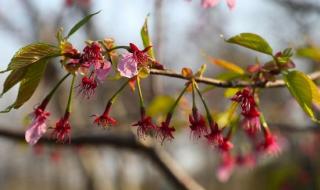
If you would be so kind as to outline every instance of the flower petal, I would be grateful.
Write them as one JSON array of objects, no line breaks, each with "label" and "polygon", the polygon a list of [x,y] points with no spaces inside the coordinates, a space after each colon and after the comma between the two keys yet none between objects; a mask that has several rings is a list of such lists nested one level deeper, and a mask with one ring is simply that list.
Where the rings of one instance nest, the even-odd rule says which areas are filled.
[{"label": "flower petal", "polygon": [[125,53],[127,54],[123,54],[121,60],[119,61],[118,68],[117,68],[120,73],[120,75],[124,77],[131,78],[137,75],[138,74],[138,70],[137,66],[138,64],[133,57],[133,54],[131,53]]},{"label": "flower petal", "polygon": [[105,79],[111,68],[111,63],[108,61],[104,61],[104,62],[102,66],[103,67],[96,68],[96,74],[98,81],[102,82],[104,79],[105,81]]},{"label": "flower petal", "polygon": [[215,6],[221,1],[219,0],[202,0],[201,4],[203,8],[210,8]]},{"label": "flower petal", "polygon": [[35,145],[38,141],[45,133],[47,129],[47,126],[44,121],[39,121],[35,120],[27,130],[25,133],[25,140],[31,145]]},{"label": "flower petal", "polygon": [[236,0],[227,0],[227,4],[230,10],[233,10],[234,9],[236,4]]}]

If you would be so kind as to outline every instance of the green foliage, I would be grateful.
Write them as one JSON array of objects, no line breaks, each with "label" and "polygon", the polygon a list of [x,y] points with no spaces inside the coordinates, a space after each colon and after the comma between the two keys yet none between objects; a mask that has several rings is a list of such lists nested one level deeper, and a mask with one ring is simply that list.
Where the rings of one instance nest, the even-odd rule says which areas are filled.
[{"label": "green foliage", "polygon": [[147,114],[151,116],[151,117],[156,116],[163,115],[169,112],[170,109],[172,105],[173,105],[175,101],[172,97],[168,96],[158,96],[154,98],[147,109]]},{"label": "green foliage", "polygon": [[304,48],[299,48],[296,53],[297,55],[297,56],[310,59],[314,61],[320,61],[320,48],[316,47],[308,47]]},{"label": "green foliage", "polygon": [[47,65],[47,61],[45,59],[37,64],[31,65],[28,69],[20,85],[17,99],[16,99],[14,108],[16,109],[22,106],[25,102],[29,100],[35,91],[45,71]]},{"label": "green foliage", "polygon": [[244,74],[245,72],[242,68],[235,64],[231,62],[225,60],[213,58],[213,57],[208,56],[208,60],[213,64],[218,66],[235,73],[240,74]]},{"label": "green foliage", "polygon": [[267,41],[260,36],[256,34],[250,33],[242,33],[238,35],[237,35],[226,40],[226,42],[236,44],[253,50],[270,55],[273,55],[273,51]]},{"label": "green foliage", "polygon": [[97,11],[99,12],[96,12],[92,14],[88,15],[82,19],[77,23],[73,26],[66,37],[66,39],[67,39],[72,35],[79,29],[84,25],[95,15],[100,13],[102,11]]},{"label": "green foliage", "polygon": [[318,89],[314,82],[305,74],[303,72],[297,71],[291,71],[285,74],[284,75],[284,79],[286,83],[286,85],[292,95],[296,100],[305,112],[312,120],[316,121],[315,115],[312,108],[312,104],[315,103],[319,105],[320,105],[320,94]]},{"label": "green foliage", "polygon": [[26,71],[27,71],[28,67],[24,67],[20,69],[13,70],[6,79],[3,86],[3,90],[1,95],[5,94],[8,90],[9,90],[15,85],[21,81],[25,75]]},{"label": "green foliage", "polygon": [[[142,27],[140,32],[144,47],[146,48],[147,47],[152,46],[152,43],[149,35],[148,24],[148,16],[150,15],[147,15],[147,17],[145,19],[144,25]],[[148,53],[148,54],[151,58],[155,59],[154,51],[153,48],[150,48],[147,53]]]},{"label": "green foliage", "polygon": [[45,43],[35,43],[26,46],[17,51],[11,60],[11,61],[6,71],[19,69],[44,60],[50,58],[55,57],[60,55],[60,49],[56,46]]}]

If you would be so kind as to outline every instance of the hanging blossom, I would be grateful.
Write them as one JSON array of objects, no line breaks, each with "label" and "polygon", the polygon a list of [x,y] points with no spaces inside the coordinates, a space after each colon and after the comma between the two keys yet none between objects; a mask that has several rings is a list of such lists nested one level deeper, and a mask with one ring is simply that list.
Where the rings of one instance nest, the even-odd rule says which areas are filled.
[{"label": "hanging blossom", "polygon": [[64,142],[69,141],[69,142],[71,141],[70,136],[71,130],[71,126],[69,122],[70,113],[68,112],[66,112],[64,116],[57,122],[55,127],[51,135],[52,135],[52,138],[56,139],[58,143],[59,142],[64,143]]},{"label": "hanging blossom", "polygon": [[192,114],[189,115],[189,119],[191,132],[192,136],[196,139],[200,138],[202,135],[207,134],[208,131],[207,128],[204,116],[200,114],[197,108],[193,108],[192,110]]},{"label": "hanging blossom", "polygon": [[241,123],[242,128],[246,131],[249,136],[254,136],[261,128],[260,117],[259,119],[260,113],[256,105],[253,94],[251,89],[247,88],[245,88],[242,90],[237,92],[231,99],[232,101],[240,103],[241,109],[241,114],[242,114],[244,118]]},{"label": "hanging blossom", "polygon": [[102,115],[98,116],[96,115],[92,115],[95,116],[94,123],[101,127],[106,128],[110,126],[114,126],[115,125],[117,121],[113,118],[109,116],[109,114],[111,107],[112,103],[109,102],[106,107],[105,110]]},{"label": "hanging blossom", "polygon": [[111,69],[111,64],[109,61],[105,60],[104,56],[102,54],[102,49],[99,43],[97,42],[92,42],[92,43],[88,45],[84,48],[79,60],[80,68],[80,72],[81,70],[84,74],[89,73],[89,76],[84,76],[82,79],[79,92],[85,97],[89,98],[94,94],[96,89],[98,85],[98,83],[102,83],[110,71]]},{"label": "hanging blossom", "polygon": [[217,177],[220,182],[224,182],[228,181],[230,177],[234,170],[236,164],[236,160],[235,159],[230,153],[231,152],[224,152],[226,153],[222,153],[221,157],[221,161],[218,167],[217,166],[216,175]]},{"label": "hanging blossom", "polygon": [[[202,0],[201,4],[203,8],[209,8],[214,7],[221,1],[219,0]],[[228,6],[231,10],[235,8],[236,2],[236,0],[226,0]]]},{"label": "hanging blossom", "polygon": [[33,115],[33,118],[31,123],[25,133],[25,141],[31,145],[35,145],[38,141],[45,133],[47,131],[47,127],[46,122],[48,116],[49,118],[50,114],[50,113],[45,111],[45,106],[40,106],[36,108],[32,115]]},{"label": "hanging blossom", "polygon": [[157,128],[157,126],[156,125],[152,123],[152,119],[151,117],[146,115],[145,112],[145,110],[142,106],[141,111],[141,119],[136,123],[131,126],[137,127],[137,133],[139,138],[143,138],[147,136],[148,134],[152,134],[152,133],[156,132]]},{"label": "hanging blossom", "polygon": [[265,129],[264,127],[264,141],[260,143],[257,147],[257,150],[264,153],[271,155],[278,155],[281,151],[281,146],[279,145],[277,137],[271,133],[269,129],[267,128]]},{"label": "hanging blossom", "polygon": [[223,130],[219,129],[218,124],[212,121],[209,123],[210,129],[210,133],[209,133],[206,135],[205,136],[206,139],[209,144],[214,146],[218,146],[222,144],[224,140],[223,139],[222,131]]},{"label": "hanging blossom", "polygon": [[147,66],[148,63],[151,58],[148,56],[147,51],[152,47],[150,46],[148,47],[143,50],[138,49],[138,48],[135,44],[131,43],[130,44],[130,52],[123,54],[122,57],[119,62],[117,68],[120,73],[120,75],[124,77],[131,78],[137,75],[138,73],[138,67],[141,66]]},{"label": "hanging blossom", "polygon": [[170,140],[174,139],[173,133],[175,130],[175,128],[174,127],[170,127],[170,123],[172,115],[172,114],[169,113],[167,116],[167,117],[165,121],[160,124],[162,125],[158,127],[157,132],[157,138],[159,138],[162,144],[166,139]]}]

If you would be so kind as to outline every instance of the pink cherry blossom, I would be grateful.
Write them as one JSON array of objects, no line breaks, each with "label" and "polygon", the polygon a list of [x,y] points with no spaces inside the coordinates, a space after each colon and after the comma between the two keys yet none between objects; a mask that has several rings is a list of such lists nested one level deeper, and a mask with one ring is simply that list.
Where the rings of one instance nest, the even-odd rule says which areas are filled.
[{"label": "pink cherry blossom", "polygon": [[134,54],[132,53],[126,53],[124,54],[123,54],[121,59],[120,60],[118,64],[118,68],[117,68],[120,73],[120,75],[124,77],[131,78],[137,75],[138,73],[138,63],[134,57]]},{"label": "pink cherry blossom", "polygon": [[95,66],[96,77],[99,82],[100,82],[104,81],[111,68],[111,63],[108,61],[103,61],[105,62],[100,62],[97,64]]},{"label": "pink cherry blossom", "polygon": [[[215,6],[221,1],[219,0],[202,0],[201,4],[203,8],[210,8]],[[226,0],[228,6],[230,10],[234,9],[234,8],[236,4],[236,0]]]},{"label": "pink cherry blossom", "polygon": [[34,116],[32,122],[27,130],[26,129],[25,136],[25,140],[31,145],[35,145],[38,141],[45,133],[47,129],[46,121],[47,117],[51,114],[48,112],[47,112],[40,108],[38,108],[33,112]]}]

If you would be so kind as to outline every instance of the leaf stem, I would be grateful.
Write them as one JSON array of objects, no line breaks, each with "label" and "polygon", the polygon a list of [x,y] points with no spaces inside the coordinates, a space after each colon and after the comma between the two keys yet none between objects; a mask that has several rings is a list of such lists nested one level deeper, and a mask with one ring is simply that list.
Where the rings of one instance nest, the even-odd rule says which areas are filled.
[{"label": "leaf stem", "polygon": [[74,89],[74,86],[76,75],[73,74],[73,75],[70,88],[68,100],[66,111],[66,113],[70,113],[71,111],[72,98]]}]

